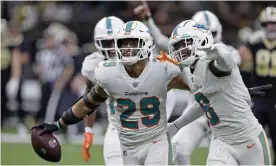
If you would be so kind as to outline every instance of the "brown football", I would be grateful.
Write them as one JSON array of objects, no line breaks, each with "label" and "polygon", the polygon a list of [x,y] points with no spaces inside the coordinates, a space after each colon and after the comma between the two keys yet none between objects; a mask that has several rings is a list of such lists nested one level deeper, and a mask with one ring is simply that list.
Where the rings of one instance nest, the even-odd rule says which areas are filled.
[{"label": "brown football", "polygon": [[41,136],[39,136],[39,132],[43,129],[37,128],[33,128],[31,134],[31,138],[32,146],[37,155],[41,157],[43,159],[50,162],[59,162],[61,158],[61,147],[58,139],[52,134],[45,134]]}]

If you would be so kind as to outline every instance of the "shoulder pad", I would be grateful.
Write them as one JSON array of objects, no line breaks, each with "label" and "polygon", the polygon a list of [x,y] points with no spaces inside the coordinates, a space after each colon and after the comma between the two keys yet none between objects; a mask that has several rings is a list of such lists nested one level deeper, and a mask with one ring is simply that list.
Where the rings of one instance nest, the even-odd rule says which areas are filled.
[{"label": "shoulder pad", "polygon": [[82,70],[91,71],[93,71],[100,62],[104,61],[104,57],[97,52],[94,53],[89,55],[85,57],[85,58],[82,65]]},{"label": "shoulder pad", "polygon": [[95,81],[100,82],[102,85],[105,81],[104,80],[110,79],[110,78],[115,75],[111,75],[117,72],[116,71],[114,68],[115,67],[118,65],[118,62],[114,61],[103,61],[99,63],[95,69],[94,72]]},{"label": "shoulder pad", "polygon": [[100,59],[104,60],[105,59],[103,55],[98,52],[95,52],[91,54],[86,56],[85,59],[86,60]]},{"label": "shoulder pad", "polygon": [[95,72],[102,73],[102,74],[105,73],[110,73],[115,71],[114,68],[115,67],[117,66],[118,62],[114,61],[110,61],[106,60],[108,61],[103,61],[98,64],[95,69]]},{"label": "shoulder pad", "polygon": [[104,57],[100,54],[97,52],[94,53],[89,55],[85,57],[84,61],[83,62],[81,71],[82,75],[87,77],[87,78],[93,82],[94,80],[94,71],[97,66],[100,62],[104,61]]}]

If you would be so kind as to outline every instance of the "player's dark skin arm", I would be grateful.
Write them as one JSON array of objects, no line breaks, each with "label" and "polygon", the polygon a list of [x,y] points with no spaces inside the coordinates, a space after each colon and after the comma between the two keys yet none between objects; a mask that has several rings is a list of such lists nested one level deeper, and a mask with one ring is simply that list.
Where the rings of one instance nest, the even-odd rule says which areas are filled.
[{"label": "player's dark skin arm", "polygon": [[[93,113],[86,118],[84,119],[85,127],[93,127],[94,121],[95,123],[96,115],[96,111],[93,112]],[[88,78],[86,81],[86,88],[85,92],[87,93],[92,89],[93,85],[93,84]]]}]

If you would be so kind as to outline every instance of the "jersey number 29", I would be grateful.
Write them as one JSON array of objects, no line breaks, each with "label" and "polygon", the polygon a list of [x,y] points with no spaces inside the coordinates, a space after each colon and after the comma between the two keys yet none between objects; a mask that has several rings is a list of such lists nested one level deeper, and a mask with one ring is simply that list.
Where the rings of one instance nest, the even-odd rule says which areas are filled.
[{"label": "jersey number 29", "polygon": [[195,100],[199,103],[203,110],[206,114],[207,119],[208,118],[211,125],[214,126],[218,124],[219,124],[220,120],[216,113],[212,107],[210,107],[210,102],[202,93],[199,93],[195,94]]},{"label": "jersey number 29", "polygon": [[[136,103],[134,102],[130,99],[125,99],[119,98],[117,101],[117,107],[122,107],[120,108],[127,107],[127,109],[120,115],[120,119],[122,127],[132,129],[139,129],[138,125],[138,121],[132,121],[128,120],[130,116],[134,115],[133,114],[136,110],[136,104],[139,104],[140,106],[140,111],[142,115],[144,115],[145,116],[141,118],[143,125],[149,128],[158,124],[160,119],[160,112],[159,108],[160,102],[158,98],[153,96],[154,97],[150,97],[142,98],[139,103]],[[151,114],[154,117],[150,117]]]}]

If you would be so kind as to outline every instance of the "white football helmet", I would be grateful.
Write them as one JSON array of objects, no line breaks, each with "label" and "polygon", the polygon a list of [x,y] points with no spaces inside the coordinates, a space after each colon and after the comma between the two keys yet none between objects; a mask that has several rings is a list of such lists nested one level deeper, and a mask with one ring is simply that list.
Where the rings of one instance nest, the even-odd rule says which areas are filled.
[{"label": "white football helmet", "polygon": [[193,64],[198,57],[197,54],[197,49],[202,48],[210,48],[213,44],[214,40],[211,31],[208,26],[202,23],[192,20],[186,20],[177,25],[174,29],[171,35],[169,43],[169,52],[171,57],[175,60],[179,62],[180,62],[186,66],[189,66]]},{"label": "white football helmet", "polygon": [[198,21],[203,23],[207,25],[210,29],[213,35],[214,41],[216,43],[221,41],[222,35],[222,26],[217,16],[211,12],[206,10],[202,11],[200,11],[194,14],[194,17],[193,15],[192,20]]},{"label": "white football helmet", "polygon": [[259,16],[259,20],[262,26],[264,31],[265,31],[266,37],[269,39],[275,39],[276,37],[276,8],[274,7],[268,7],[261,11],[261,12]]},{"label": "white football helmet", "polygon": [[[149,29],[146,25],[139,21],[128,21],[119,32],[116,38],[116,48],[120,62],[121,62],[127,65],[131,65],[136,63],[141,60],[148,58],[150,56],[151,52],[154,47],[153,42],[153,38],[150,33]],[[132,44],[128,44],[125,47],[123,43],[131,40],[132,39],[137,46],[129,46]],[[138,40],[133,40],[133,39],[137,39]]]},{"label": "white football helmet", "polygon": [[110,17],[105,17],[100,20],[96,25],[94,31],[94,42],[95,46],[103,56],[104,56],[108,59],[112,59],[116,58],[115,43],[115,37],[121,28],[123,27],[124,23],[122,20],[114,16],[108,16]]}]

